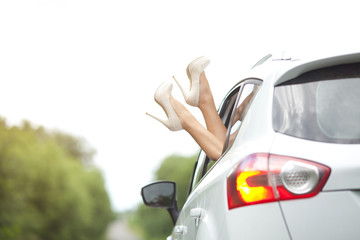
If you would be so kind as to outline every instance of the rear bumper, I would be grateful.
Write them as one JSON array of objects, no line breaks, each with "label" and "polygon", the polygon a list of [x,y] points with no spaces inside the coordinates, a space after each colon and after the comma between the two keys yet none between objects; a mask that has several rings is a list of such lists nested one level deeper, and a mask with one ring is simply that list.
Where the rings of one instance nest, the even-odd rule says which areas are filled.
[{"label": "rear bumper", "polygon": [[293,240],[302,239],[360,239],[360,230],[359,226],[360,222],[360,190],[356,191],[343,191],[323,192],[312,198],[299,200],[283,201],[280,203],[282,208],[287,225],[291,236]]}]

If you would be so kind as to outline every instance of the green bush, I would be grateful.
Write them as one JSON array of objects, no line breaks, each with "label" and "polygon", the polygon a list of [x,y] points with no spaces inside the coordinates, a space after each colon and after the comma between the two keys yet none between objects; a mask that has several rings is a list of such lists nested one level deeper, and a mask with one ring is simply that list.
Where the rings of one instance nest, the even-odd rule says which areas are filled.
[{"label": "green bush", "polygon": [[114,218],[111,209],[109,199],[104,187],[104,182],[100,171],[91,164],[91,158],[94,151],[84,145],[83,141],[62,133],[48,132],[41,127],[35,129],[28,122],[24,122],[20,127],[8,127],[4,119],[0,119],[0,240],[42,240],[46,239],[59,240],[69,239],[76,240],[95,240],[103,239],[107,225]]}]

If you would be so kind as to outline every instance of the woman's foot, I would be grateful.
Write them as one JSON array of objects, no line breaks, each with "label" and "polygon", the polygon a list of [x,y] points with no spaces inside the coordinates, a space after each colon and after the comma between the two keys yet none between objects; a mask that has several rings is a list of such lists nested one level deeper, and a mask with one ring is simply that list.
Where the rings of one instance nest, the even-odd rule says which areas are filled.
[{"label": "woman's foot", "polygon": [[204,75],[204,71],[210,62],[210,60],[205,57],[201,57],[192,61],[188,66],[186,70],[186,72],[190,81],[190,90],[187,90],[181,86],[177,80],[173,77],[176,82],[181,90],[185,99],[185,100],[189,105],[194,106],[198,106],[199,104],[201,92],[200,90],[201,86],[201,75]]},{"label": "woman's foot", "polygon": [[163,120],[151,114],[147,113],[146,114],[164,124],[169,130],[173,131],[177,131],[183,129],[181,122],[171,103],[171,98],[172,98],[171,94],[173,86],[170,82],[163,82],[156,91],[154,97],[155,101],[162,107],[166,114],[168,118],[167,120]]}]

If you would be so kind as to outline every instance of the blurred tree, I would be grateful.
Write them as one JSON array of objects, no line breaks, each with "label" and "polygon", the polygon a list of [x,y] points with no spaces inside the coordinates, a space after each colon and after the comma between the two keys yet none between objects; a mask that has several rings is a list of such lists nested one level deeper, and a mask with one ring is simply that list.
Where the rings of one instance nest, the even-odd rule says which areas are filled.
[{"label": "blurred tree", "polygon": [[[163,209],[151,208],[141,204],[135,211],[131,220],[130,221],[131,226],[142,235],[145,240],[157,240],[164,239],[171,234],[171,230],[173,226],[171,219],[167,211]],[[165,158],[160,166],[155,173],[155,180],[168,180],[176,182],[177,189],[178,205],[179,209],[181,209],[187,197],[188,190],[195,161],[196,161],[196,156],[186,157],[175,155]]]},{"label": "blurred tree", "polygon": [[74,137],[60,132],[55,132],[54,137],[55,141],[68,153],[68,155],[73,157],[77,160],[79,160],[84,164],[92,164],[92,160],[94,153],[95,155],[95,150],[90,147],[86,142],[85,140],[77,138]]},{"label": "blurred tree", "polygon": [[5,119],[0,119],[0,240],[11,240],[42,240],[46,239],[59,240],[67,239],[80,240],[103,239],[106,227],[113,217],[108,196],[105,190],[103,178],[99,170],[90,164],[93,151],[88,148],[83,149],[82,141],[77,142],[76,138],[60,133],[49,133],[42,127],[34,129],[29,122],[25,122],[19,127],[7,127]]}]

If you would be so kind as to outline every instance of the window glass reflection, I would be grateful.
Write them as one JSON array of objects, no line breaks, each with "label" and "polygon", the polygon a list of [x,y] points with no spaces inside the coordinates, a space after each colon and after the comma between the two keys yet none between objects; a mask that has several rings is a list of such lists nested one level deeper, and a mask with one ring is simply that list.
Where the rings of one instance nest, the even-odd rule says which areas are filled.
[{"label": "window glass reflection", "polygon": [[[324,142],[335,143],[360,143],[360,73],[359,68],[360,64],[349,64],[351,65],[338,66],[307,73],[282,85],[275,87],[274,93],[273,112],[273,126],[274,130],[288,135],[305,139]],[[345,76],[349,78],[340,78]]]},{"label": "window glass reflection", "polygon": [[323,81],[318,84],[316,95],[316,105],[317,123],[324,134],[329,138],[344,139],[355,139],[360,137],[360,78],[354,78],[343,81]]}]

